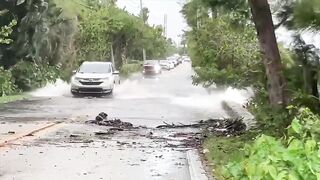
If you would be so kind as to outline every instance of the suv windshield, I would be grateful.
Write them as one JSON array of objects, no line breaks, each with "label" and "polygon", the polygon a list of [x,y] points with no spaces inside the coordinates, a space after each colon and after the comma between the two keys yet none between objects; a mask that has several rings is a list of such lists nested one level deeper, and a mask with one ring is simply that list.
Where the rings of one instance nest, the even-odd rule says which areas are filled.
[{"label": "suv windshield", "polygon": [[89,63],[87,64],[82,64],[79,70],[79,73],[102,73],[100,74],[105,73],[111,73],[111,69],[109,64],[97,63]]}]

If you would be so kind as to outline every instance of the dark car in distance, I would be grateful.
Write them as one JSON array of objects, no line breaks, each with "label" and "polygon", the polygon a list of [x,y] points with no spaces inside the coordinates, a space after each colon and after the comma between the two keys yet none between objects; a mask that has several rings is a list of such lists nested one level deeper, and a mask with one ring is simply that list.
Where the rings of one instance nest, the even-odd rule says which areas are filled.
[{"label": "dark car in distance", "polygon": [[156,75],[161,74],[162,71],[160,70],[162,69],[160,64],[158,60],[146,60],[143,65],[143,75],[147,76],[150,75]]}]

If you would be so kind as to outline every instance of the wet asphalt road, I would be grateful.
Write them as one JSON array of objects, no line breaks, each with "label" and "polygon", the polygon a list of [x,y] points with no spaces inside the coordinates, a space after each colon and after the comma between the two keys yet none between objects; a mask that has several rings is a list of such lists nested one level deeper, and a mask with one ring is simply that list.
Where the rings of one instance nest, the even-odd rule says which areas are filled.
[{"label": "wet asphalt road", "polygon": [[[193,121],[226,116],[225,112],[222,109],[220,104],[223,99],[228,98],[224,91],[214,91],[209,94],[208,91],[201,87],[197,87],[192,85],[191,75],[194,74],[189,64],[184,64],[169,72],[165,71],[162,75],[157,78],[143,79],[140,75],[131,79],[123,81],[122,84],[116,87],[113,96],[98,98],[93,98],[89,97],[83,98],[73,98],[69,93],[69,89],[65,89],[65,92],[58,97],[36,97],[31,100],[27,100],[4,105],[0,105],[0,121],[16,121],[53,120],[57,119],[66,121],[75,119],[80,120],[93,118],[100,112],[106,112],[109,116],[119,118],[137,125],[155,126],[163,123],[163,121],[170,123],[189,123]],[[46,95],[51,96],[50,90]]]},{"label": "wet asphalt road", "polygon": [[[98,98],[87,97],[83,98],[73,98],[68,92],[68,87],[60,87],[65,89],[61,94],[54,97],[34,97],[29,100],[20,101],[0,106],[0,123],[3,127],[0,131],[0,137],[5,135],[12,127],[18,128],[29,127],[38,124],[59,121],[64,122],[55,129],[37,136],[20,140],[9,147],[0,149],[0,179],[9,180],[13,179],[18,180],[67,179],[99,179],[122,180],[135,178],[141,180],[157,179],[166,180],[190,180],[186,153],[187,147],[171,146],[181,144],[177,138],[173,138],[177,130],[157,130],[153,128],[164,123],[176,123],[189,124],[201,120],[212,118],[221,118],[227,116],[221,105],[221,101],[233,97],[222,90],[209,92],[201,87],[192,86],[191,76],[193,72],[189,64],[184,64],[171,71],[165,71],[157,78],[145,79],[138,75],[124,81],[116,87],[113,96]],[[95,132],[106,131],[106,127],[84,124],[87,120],[93,119],[100,112],[106,112],[111,117],[119,118],[123,121],[130,122],[136,126],[144,126],[145,128],[133,131],[125,131],[106,136],[94,136]],[[164,139],[153,137],[166,137]],[[49,96],[51,91],[47,91]]]}]

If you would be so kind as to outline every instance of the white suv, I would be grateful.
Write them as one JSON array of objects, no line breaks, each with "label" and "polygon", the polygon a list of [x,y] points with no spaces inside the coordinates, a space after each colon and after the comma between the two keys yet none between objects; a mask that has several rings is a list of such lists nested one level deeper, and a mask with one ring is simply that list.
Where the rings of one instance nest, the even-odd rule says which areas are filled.
[{"label": "white suv", "polygon": [[115,82],[120,82],[119,77],[119,72],[114,70],[112,63],[108,62],[91,62],[85,61],[87,62],[83,62],[79,69],[80,70],[75,71],[74,74],[71,79],[71,93],[76,96],[82,94],[111,94],[113,91]]}]

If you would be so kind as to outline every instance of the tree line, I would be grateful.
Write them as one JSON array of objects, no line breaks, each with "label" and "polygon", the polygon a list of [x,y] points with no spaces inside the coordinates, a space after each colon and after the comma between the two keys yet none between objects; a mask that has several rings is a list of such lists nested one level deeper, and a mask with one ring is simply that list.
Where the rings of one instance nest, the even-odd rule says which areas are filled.
[{"label": "tree line", "polygon": [[111,49],[113,49],[116,67],[120,69],[124,64],[131,60],[142,60],[142,49],[145,48],[147,57],[151,59],[164,57],[176,50],[173,41],[162,36],[164,29],[160,26],[151,26],[146,23],[148,19],[148,12],[147,7],[143,9],[143,18],[129,13],[125,9],[121,9],[116,6],[116,1],[106,0],[102,1],[96,0],[75,0],[71,1],[51,0],[5,0],[0,3],[0,77],[0,96],[12,94],[14,92],[24,91],[43,86],[49,81],[53,81],[59,77],[67,79],[71,76],[71,72],[83,61],[87,60],[92,61],[111,61]]}]

